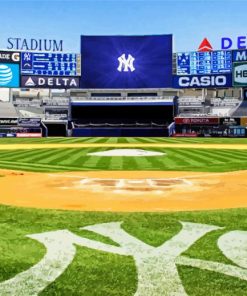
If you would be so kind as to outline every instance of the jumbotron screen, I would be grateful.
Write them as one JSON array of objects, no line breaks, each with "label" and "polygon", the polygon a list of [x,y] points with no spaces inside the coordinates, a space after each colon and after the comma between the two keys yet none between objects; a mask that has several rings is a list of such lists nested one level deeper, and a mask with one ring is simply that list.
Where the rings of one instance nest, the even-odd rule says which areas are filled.
[{"label": "jumbotron screen", "polygon": [[153,35],[149,36],[81,36],[81,66],[82,72],[80,88],[106,88],[110,89],[115,88],[155,88],[172,87],[172,35]]}]

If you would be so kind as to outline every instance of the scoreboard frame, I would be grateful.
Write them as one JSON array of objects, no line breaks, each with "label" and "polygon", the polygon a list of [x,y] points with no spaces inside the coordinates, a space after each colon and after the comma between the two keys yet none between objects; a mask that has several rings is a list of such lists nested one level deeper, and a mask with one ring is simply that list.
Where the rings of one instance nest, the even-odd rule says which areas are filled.
[{"label": "scoreboard frame", "polygon": [[[227,74],[231,73],[233,68],[233,61],[232,63],[233,51],[231,50],[213,50],[215,51],[201,52],[196,51],[184,52],[179,52],[175,53],[174,61],[173,65],[175,65],[174,74],[179,76],[194,75],[210,75]],[[224,67],[217,68],[217,70],[214,70],[213,65],[213,61],[212,55],[215,53],[225,53],[225,57],[228,52],[229,58],[229,59],[224,58],[224,64],[228,64],[226,63],[229,62],[229,67],[226,66]],[[205,55],[211,56],[210,57],[209,62],[210,67],[210,71],[205,71],[205,65],[201,65],[201,69],[200,71],[199,56],[200,54],[204,56],[203,60],[202,58],[203,63],[205,63]],[[183,73],[182,70],[183,72],[181,65],[178,61],[178,55],[183,55],[181,54],[187,55],[190,63],[184,66],[185,68]],[[193,53],[196,57],[195,73],[191,71],[191,57]],[[219,63],[219,59],[217,59],[217,63],[214,64],[216,65],[220,64]],[[186,69],[187,67],[187,71],[186,73]],[[181,69],[180,71],[178,70]]]},{"label": "scoreboard frame", "polygon": [[21,52],[20,71],[21,75],[47,76],[54,76],[61,77],[66,76],[66,77],[70,76],[73,77],[77,76],[81,76],[81,55],[73,53],[66,53],[42,52],[25,51]]}]

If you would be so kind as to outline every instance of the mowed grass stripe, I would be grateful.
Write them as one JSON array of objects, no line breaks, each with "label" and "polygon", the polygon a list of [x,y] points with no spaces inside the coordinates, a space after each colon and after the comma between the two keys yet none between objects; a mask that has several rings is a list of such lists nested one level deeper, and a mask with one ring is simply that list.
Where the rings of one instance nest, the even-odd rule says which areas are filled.
[{"label": "mowed grass stripe", "polygon": [[[41,162],[39,161],[44,160],[48,157],[54,155],[55,151],[50,150],[46,151],[42,150],[40,150],[36,152],[32,151],[30,151],[30,153],[26,156],[21,158],[21,161],[24,162],[30,162],[32,163],[37,162]],[[18,159],[17,160],[18,162]]]},{"label": "mowed grass stripe", "polygon": [[220,162],[218,159],[218,158],[213,157],[213,152],[212,152],[210,157],[210,152],[209,155],[203,155],[201,152],[201,150],[194,150],[192,151],[185,149],[180,153],[182,154],[189,159],[191,159],[191,161],[196,162],[194,161],[198,162],[198,165],[205,165],[205,166],[209,164],[219,164]]},{"label": "mowed grass stripe", "polygon": [[224,155],[229,158],[229,160],[233,161],[237,160],[237,159],[241,161],[243,160],[247,160],[247,155],[246,151],[245,153],[235,153],[235,151],[232,151],[222,150],[220,151],[216,151],[215,155],[219,154]]},{"label": "mowed grass stripe", "polygon": [[[208,157],[219,160],[222,164],[222,162],[225,163],[231,162],[235,160],[233,157],[234,156],[230,153],[226,153],[226,151],[215,151],[215,150],[210,152],[202,149],[201,151],[200,149],[200,154],[208,155]],[[240,161],[242,161],[244,157],[240,156],[235,158],[239,160]]]},{"label": "mowed grass stripe", "polygon": [[60,171],[58,172],[69,171],[70,169],[70,167],[61,167],[52,165],[48,165],[44,166],[41,164],[34,164],[30,165],[30,163],[17,162],[13,163],[8,161],[0,161],[1,168],[2,167],[8,167],[9,169],[13,169],[31,171],[37,171],[37,172],[41,171],[45,172],[54,171]]},{"label": "mowed grass stripe", "polygon": [[[20,161],[13,163],[14,162],[5,161],[1,161],[0,159],[0,163],[7,164],[11,165],[16,166],[16,165],[25,167],[30,168],[27,170],[32,171],[34,167],[35,168],[40,168],[44,169],[46,168],[50,170],[54,170],[54,169],[61,172],[64,171],[77,171],[84,170],[83,167],[74,166],[70,165],[68,166],[64,166],[56,164],[51,164],[33,163],[25,163]],[[93,167],[92,170],[95,170]]]},{"label": "mowed grass stripe", "polygon": [[86,149],[82,149],[84,150],[78,149],[73,149],[73,151],[71,153],[67,158],[57,162],[60,164],[61,165],[67,165],[72,164],[74,166],[78,166],[84,163],[86,156],[87,158],[87,153],[92,152],[90,148]]},{"label": "mowed grass stripe", "polygon": [[162,170],[166,169],[170,169],[169,170],[175,167],[178,167],[181,163],[181,161],[178,162],[176,159],[172,158],[169,154],[169,152],[162,150],[157,150],[155,151],[166,153],[162,156],[156,157],[147,157],[147,161],[150,162],[151,166],[153,169],[157,169],[162,168]]},{"label": "mowed grass stripe", "polygon": [[[40,149],[29,150],[25,150],[21,149],[22,150],[12,150],[10,155],[3,157],[6,159],[15,161],[21,159],[19,158],[23,158],[27,155],[28,156],[31,154],[29,153],[34,153],[38,154],[41,151],[45,151]],[[1,153],[0,151],[0,155],[2,155]]]},{"label": "mowed grass stripe", "polygon": [[1,169],[15,170],[20,171],[40,172],[45,172],[43,173],[52,172],[62,172],[66,170],[56,169],[51,167],[51,168],[32,167],[29,166],[31,165],[25,165],[18,163],[12,164],[14,163],[4,163],[0,161],[0,165]]},{"label": "mowed grass stripe", "polygon": [[99,161],[103,158],[102,157],[96,156],[88,156],[88,157],[83,163],[83,167],[86,168],[84,167],[91,168],[99,168],[106,169],[105,166],[101,167],[98,166]]},{"label": "mowed grass stripe", "polygon": [[187,151],[187,153],[182,149],[176,149],[176,152],[173,151],[173,155],[172,157],[177,160],[177,164],[181,166],[195,166],[197,167],[202,165],[202,162],[194,159],[194,151]]},{"label": "mowed grass stripe", "polygon": [[[188,151],[188,149],[184,149],[182,153],[185,155],[187,155],[195,160],[196,160],[201,164],[199,165],[203,165],[207,166],[209,164],[218,164],[220,163],[219,159],[214,157],[214,154],[212,150],[211,152],[211,156],[209,151],[209,155],[203,155],[205,154],[201,153],[201,150],[196,150]],[[225,161],[227,160],[226,158]]]},{"label": "mowed grass stripe", "polygon": [[135,157],[134,159],[136,167],[137,167],[137,170],[148,170],[153,168],[151,163],[148,160],[148,158],[153,158],[151,157]]},{"label": "mowed grass stripe", "polygon": [[42,157],[39,162],[45,164],[52,163],[50,164],[59,162],[59,160],[63,160],[67,158],[66,157],[72,154],[72,153],[77,151],[79,149],[75,149],[71,148],[73,149],[56,149],[53,154],[50,155],[50,156],[43,159]]},{"label": "mowed grass stripe", "polygon": [[[123,163],[123,170],[131,170],[132,167],[134,167],[138,170],[136,161],[135,160],[133,157],[130,157],[126,156],[125,158],[124,156]],[[139,168],[140,170],[142,169],[143,171],[143,168]]]},{"label": "mowed grass stripe", "polygon": [[200,155],[204,155],[207,159],[208,158],[210,164],[218,164],[227,163],[229,162],[229,158],[228,156],[224,156],[221,152],[216,153],[215,149],[214,151],[199,150],[201,151],[197,153],[200,153]]}]

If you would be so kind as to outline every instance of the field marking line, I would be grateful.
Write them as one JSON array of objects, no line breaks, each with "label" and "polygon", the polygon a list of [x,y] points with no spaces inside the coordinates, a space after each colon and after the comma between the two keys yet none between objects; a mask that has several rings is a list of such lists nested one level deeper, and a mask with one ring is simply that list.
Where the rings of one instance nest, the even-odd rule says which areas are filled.
[{"label": "field marking line", "polygon": [[[201,172],[201,174],[198,174],[190,176],[186,175],[182,176],[172,177],[155,178],[149,177],[147,178],[143,177],[139,178],[135,178],[134,180],[139,179],[145,179],[149,180],[150,179],[155,180],[168,179],[166,180],[183,179],[189,179],[205,177],[219,176],[226,175],[234,175],[242,171],[233,171],[231,172],[217,172],[207,173]],[[48,176],[53,177],[58,177],[73,178],[77,178],[81,179],[85,178],[94,179],[112,179],[116,180],[116,179],[120,181],[124,177],[114,178],[109,178],[93,177],[74,175],[61,174],[53,173],[49,173]],[[148,172],[150,174],[153,172],[151,171],[137,171],[139,173],[144,173]],[[121,172],[124,174],[130,172],[128,171],[118,171],[116,172]],[[170,171],[173,173],[181,173],[181,171]],[[106,171],[95,171],[95,174],[100,173]],[[169,171],[160,171],[160,173],[167,172]],[[193,173],[190,171],[188,171],[188,173]],[[131,171],[134,173],[136,171]],[[157,171],[152,171],[154,172],[156,173]],[[127,179],[129,178],[125,178],[123,179]]]}]

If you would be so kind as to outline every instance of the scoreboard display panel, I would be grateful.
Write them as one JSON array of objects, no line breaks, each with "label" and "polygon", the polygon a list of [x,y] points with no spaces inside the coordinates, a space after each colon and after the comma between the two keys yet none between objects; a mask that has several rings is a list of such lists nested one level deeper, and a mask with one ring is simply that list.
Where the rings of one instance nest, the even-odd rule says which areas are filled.
[{"label": "scoreboard display panel", "polygon": [[232,73],[232,51],[213,51],[211,52],[189,52],[177,53],[176,58],[176,65],[177,69],[176,71],[177,75],[200,75],[211,74]]},{"label": "scoreboard display panel", "polygon": [[81,76],[81,63],[79,54],[61,53],[52,53],[30,52],[21,52],[21,74],[29,75],[52,76]]},{"label": "scoreboard display panel", "polygon": [[81,36],[81,55],[83,59],[81,81],[80,87],[83,88],[119,89],[124,88],[153,88],[172,87],[172,35],[146,35],[142,36]]}]

